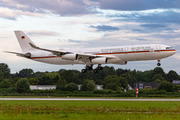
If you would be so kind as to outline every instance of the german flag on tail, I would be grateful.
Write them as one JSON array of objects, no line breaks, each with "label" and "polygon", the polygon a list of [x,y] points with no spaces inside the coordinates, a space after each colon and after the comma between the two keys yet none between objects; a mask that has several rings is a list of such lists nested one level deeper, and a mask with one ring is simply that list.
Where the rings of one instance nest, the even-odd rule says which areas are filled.
[{"label": "german flag on tail", "polygon": [[25,36],[21,36],[21,39],[25,39]]}]

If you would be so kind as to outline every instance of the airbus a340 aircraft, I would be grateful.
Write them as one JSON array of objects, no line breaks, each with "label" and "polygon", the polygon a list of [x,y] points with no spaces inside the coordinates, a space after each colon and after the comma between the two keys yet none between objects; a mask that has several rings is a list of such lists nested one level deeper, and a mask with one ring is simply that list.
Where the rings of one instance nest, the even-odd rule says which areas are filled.
[{"label": "airbus a340 aircraft", "polygon": [[[6,52],[15,54],[18,56],[37,61],[46,63],[63,65],[74,64],[82,64],[86,65],[84,70],[83,68],[82,71],[84,73],[88,71],[86,70],[92,70],[97,74],[98,71],[103,69],[102,64],[117,64],[124,65],[128,63],[126,62],[132,61],[153,60],[158,60],[158,61],[157,65],[160,66],[160,59],[168,57],[176,53],[176,50],[171,47],[171,46],[159,44],[150,44],[140,45],[120,46],[107,47],[91,48],[76,49],[60,50],[53,50],[37,47],[29,38],[24,32],[20,31],[15,31],[16,36],[18,40],[22,50],[22,53],[12,52],[10,52],[6,51]],[[97,64],[98,66],[93,70],[93,66],[93,65]]]}]

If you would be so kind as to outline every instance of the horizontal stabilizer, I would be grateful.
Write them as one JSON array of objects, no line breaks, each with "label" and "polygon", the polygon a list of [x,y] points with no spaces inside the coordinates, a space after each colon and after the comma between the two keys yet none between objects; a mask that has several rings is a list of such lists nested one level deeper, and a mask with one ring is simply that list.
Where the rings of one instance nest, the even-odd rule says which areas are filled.
[{"label": "horizontal stabilizer", "polygon": [[3,51],[7,53],[16,54],[17,56],[24,57],[25,57],[25,54],[21,53],[13,52],[7,51]]}]

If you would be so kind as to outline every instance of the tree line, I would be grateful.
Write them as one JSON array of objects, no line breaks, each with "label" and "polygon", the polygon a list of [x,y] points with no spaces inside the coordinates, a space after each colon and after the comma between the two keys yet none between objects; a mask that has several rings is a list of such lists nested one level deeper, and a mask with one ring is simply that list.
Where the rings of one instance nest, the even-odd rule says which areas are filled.
[{"label": "tree line", "polygon": [[[30,85],[57,85],[57,90],[64,91],[78,91],[78,86],[76,86],[82,84],[81,89],[83,91],[93,91],[96,87],[96,85],[103,85],[104,90],[105,89],[110,89],[116,91],[120,91],[123,89],[121,88],[128,90],[128,84],[132,86],[133,86],[134,83],[139,82],[153,82],[160,83],[160,85],[159,89],[164,90],[168,92],[172,92],[174,90],[179,90],[180,86],[176,86],[176,88],[166,89],[165,90],[167,83],[172,85],[172,80],[175,80],[180,79],[180,75],[178,75],[176,71],[171,70],[167,73],[165,73],[163,69],[161,67],[157,67],[151,70],[142,71],[126,69],[122,69],[120,68],[116,69],[113,67],[105,66],[103,70],[98,73],[94,73],[91,71],[86,72],[88,73],[81,73],[80,71],[76,70],[70,70],[60,69],[59,71],[47,72],[49,71],[43,72],[35,72],[31,69],[27,68],[19,71],[14,74],[11,73],[10,69],[7,64],[3,63],[0,63],[0,91],[6,91],[10,92],[14,91],[21,92],[28,90],[28,88],[24,90],[18,90],[18,88],[22,88],[25,84]],[[162,82],[164,85],[166,81],[166,85],[161,86]]]}]

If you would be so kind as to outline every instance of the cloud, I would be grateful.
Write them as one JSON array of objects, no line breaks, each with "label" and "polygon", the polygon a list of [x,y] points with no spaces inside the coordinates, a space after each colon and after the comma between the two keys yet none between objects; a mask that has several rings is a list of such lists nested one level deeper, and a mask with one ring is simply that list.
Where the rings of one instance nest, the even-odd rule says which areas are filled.
[{"label": "cloud", "polygon": [[180,1],[178,0],[90,0],[93,1],[97,1],[99,4],[100,9],[110,9],[114,10],[129,11],[137,11],[141,10],[156,9],[163,9],[176,8],[180,8]]},{"label": "cloud", "polygon": [[99,31],[116,31],[121,30],[117,27],[114,27],[106,25],[99,25],[97,26],[89,26],[92,28],[96,28],[98,32]]},{"label": "cloud", "polygon": [[37,12],[38,13],[50,13],[62,15],[76,15],[87,14],[91,13],[95,11],[95,9],[92,5],[96,3],[86,0],[0,0],[2,3],[2,5],[0,6],[7,7],[13,9],[31,12],[33,13]]},{"label": "cloud", "polygon": [[42,35],[40,36],[60,36],[60,33],[49,31],[30,31],[26,33],[30,35],[37,36],[38,34],[38,36]]},{"label": "cloud", "polygon": [[163,28],[167,26],[168,25],[160,24],[143,24],[139,26],[150,28],[155,28],[155,29],[159,28]]},{"label": "cloud", "polygon": [[82,43],[82,41],[70,39],[68,39],[68,42],[73,42],[78,43]]},{"label": "cloud", "polygon": [[9,19],[12,20],[16,20],[17,17],[21,15],[25,15],[38,17],[42,17],[42,14],[40,13],[35,13],[37,12],[33,13],[27,11],[15,10],[7,8],[1,7],[0,8],[0,17],[3,18]]},{"label": "cloud", "polygon": [[[125,14],[125,13],[120,14],[119,12],[119,14],[117,13],[118,14],[107,15],[107,17],[112,17],[117,18],[116,21],[124,21],[135,22],[139,22],[143,23],[141,22],[152,23],[150,24],[155,23],[161,24],[164,23],[171,23],[180,24],[180,12],[179,10],[171,9],[169,10],[155,10],[151,12],[148,13],[148,11],[140,12],[133,12]],[[118,19],[119,18],[121,19]]]}]

